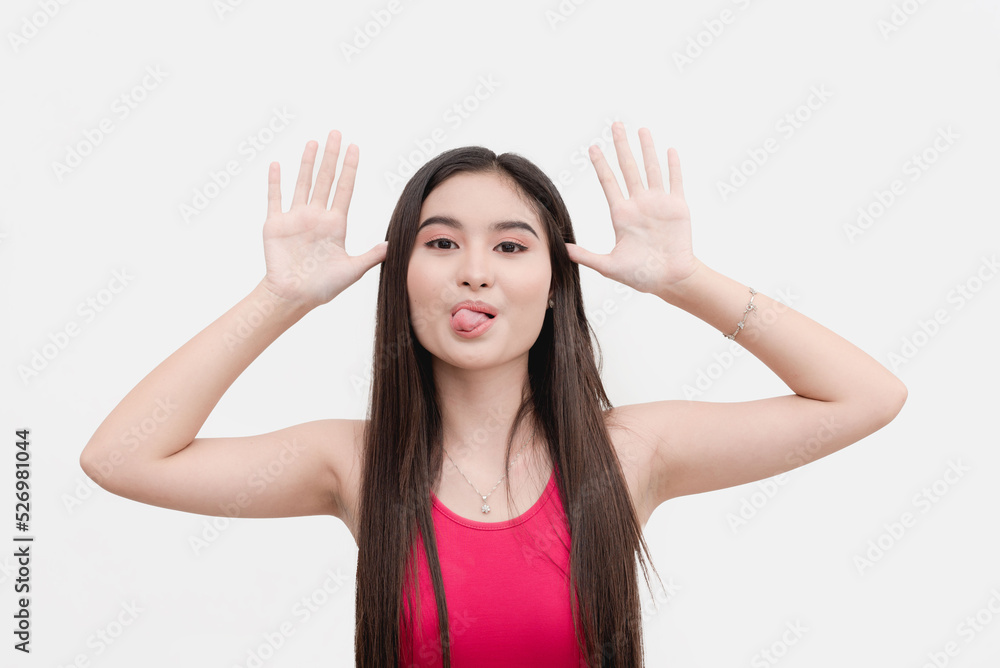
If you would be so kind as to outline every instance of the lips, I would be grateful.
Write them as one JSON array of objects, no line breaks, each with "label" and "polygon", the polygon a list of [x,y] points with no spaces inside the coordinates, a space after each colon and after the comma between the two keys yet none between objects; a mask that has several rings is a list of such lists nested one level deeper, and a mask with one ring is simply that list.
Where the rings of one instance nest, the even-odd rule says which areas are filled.
[{"label": "lips", "polygon": [[464,309],[472,311],[484,313],[494,318],[498,313],[497,309],[490,304],[479,300],[466,300],[453,306],[451,310],[451,315],[454,316],[459,310]]},{"label": "lips", "polygon": [[482,334],[491,327],[497,314],[497,310],[491,305],[484,302],[467,300],[452,307],[450,324],[454,332],[464,338],[473,338]]}]

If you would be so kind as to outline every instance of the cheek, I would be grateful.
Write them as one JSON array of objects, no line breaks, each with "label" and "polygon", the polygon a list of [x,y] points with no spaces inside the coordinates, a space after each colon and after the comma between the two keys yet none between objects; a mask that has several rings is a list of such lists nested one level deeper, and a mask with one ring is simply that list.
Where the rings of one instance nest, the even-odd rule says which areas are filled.
[{"label": "cheek", "polygon": [[411,324],[416,334],[421,332],[423,323],[426,317],[424,313],[424,292],[419,271],[415,271],[414,265],[411,263],[407,276],[407,297]]},{"label": "cheek", "polygon": [[411,307],[421,308],[427,301],[427,295],[430,285],[426,271],[422,269],[418,262],[411,262],[408,268],[407,279],[407,291]]},{"label": "cheek", "polygon": [[525,302],[534,305],[539,302],[547,305],[548,295],[551,283],[551,269],[548,265],[528,268],[518,276],[517,292]]},{"label": "cheek", "polygon": [[543,267],[536,270],[521,274],[516,284],[510,284],[507,294],[510,303],[517,305],[517,316],[520,321],[525,323],[537,321],[539,325],[543,322],[548,303],[548,296],[551,279],[551,270],[547,267]]},{"label": "cheek", "polygon": [[430,323],[441,318],[442,314],[447,311],[451,303],[456,300],[449,290],[442,289],[440,283],[418,266],[411,265],[408,275],[407,292],[411,323],[415,333],[419,335],[425,332]]},{"label": "cheek", "polygon": [[411,293],[409,300],[409,310],[410,322],[415,334],[419,337],[423,336],[429,316],[424,304],[419,295]]}]

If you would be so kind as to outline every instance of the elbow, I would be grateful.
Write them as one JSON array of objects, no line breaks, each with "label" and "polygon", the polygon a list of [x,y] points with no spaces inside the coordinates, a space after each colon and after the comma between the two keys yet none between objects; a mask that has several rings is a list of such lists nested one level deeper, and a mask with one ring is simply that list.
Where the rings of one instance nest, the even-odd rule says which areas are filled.
[{"label": "elbow", "polygon": [[142,489],[146,481],[150,462],[130,454],[131,450],[91,441],[79,455],[79,464],[84,473],[99,486],[106,491],[119,495],[130,490]]},{"label": "elbow", "polygon": [[901,410],[906,401],[908,394],[908,390],[901,380],[894,378],[895,383],[890,395],[891,397],[890,407],[891,413],[889,420],[893,420]]},{"label": "elbow", "polygon": [[81,453],[79,459],[79,464],[84,473],[92,480],[104,489],[107,476],[110,472],[109,458],[101,454],[92,444],[88,444]]},{"label": "elbow", "polygon": [[895,419],[902,409],[908,394],[906,386],[894,375],[888,374],[888,378],[879,382],[869,382],[865,392],[856,394],[852,400],[844,404],[845,418],[858,429],[860,439],[883,428]]},{"label": "elbow", "polygon": [[877,420],[879,429],[891,422],[898,415],[906,401],[908,394],[906,386],[897,377],[892,376],[889,382],[880,388],[878,394],[872,398],[871,405],[878,414]]},{"label": "elbow", "polygon": [[79,457],[79,464],[84,473],[92,480],[99,483],[96,473],[97,469],[94,455],[90,449],[89,443],[81,453]]}]

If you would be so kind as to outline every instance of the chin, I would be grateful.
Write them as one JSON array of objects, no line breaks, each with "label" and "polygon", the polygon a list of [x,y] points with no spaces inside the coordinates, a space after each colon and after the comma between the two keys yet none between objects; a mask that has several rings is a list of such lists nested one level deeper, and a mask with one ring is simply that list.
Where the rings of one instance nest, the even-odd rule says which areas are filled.
[{"label": "chin", "polygon": [[498,366],[502,363],[491,356],[479,355],[442,356],[434,355],[434,363],[441,365],[445,365],[452,368],[470,371],[476,371],[489,369]]},{"label": "chin", "polygon": [[[522,356],[516,355],[506,355],[502,352],[492,348],[487,344],[481,346],[467,340],[449,342],[436,350],[428,349],[436,364],[443,364],[458,369],[473,371],[489,369],[505,365],[515,361]],[[526,363],[528,351],[526,349],[522,354]]]}]

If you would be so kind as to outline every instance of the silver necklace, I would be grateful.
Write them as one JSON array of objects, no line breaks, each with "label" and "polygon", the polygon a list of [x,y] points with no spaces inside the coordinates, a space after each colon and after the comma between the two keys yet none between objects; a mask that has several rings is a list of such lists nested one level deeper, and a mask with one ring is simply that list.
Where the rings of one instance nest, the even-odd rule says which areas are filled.
[{"label": "silver necklace", "polygon": [[483,503],[481,510],[483,514],[488,514],[492,508],[486,503],[488,498],[503,481],[507,477],[510,468],[521,454],[528,443],[532,442],[535,432],[534,427],[528,440],[521,448],[512,460],[508,466],[507,471],[486,495],[483,495],[476,486],[461,470],[451,457],[446,448],[445,453],[458,470],[474,489],[478,495],[482,497]]}]

